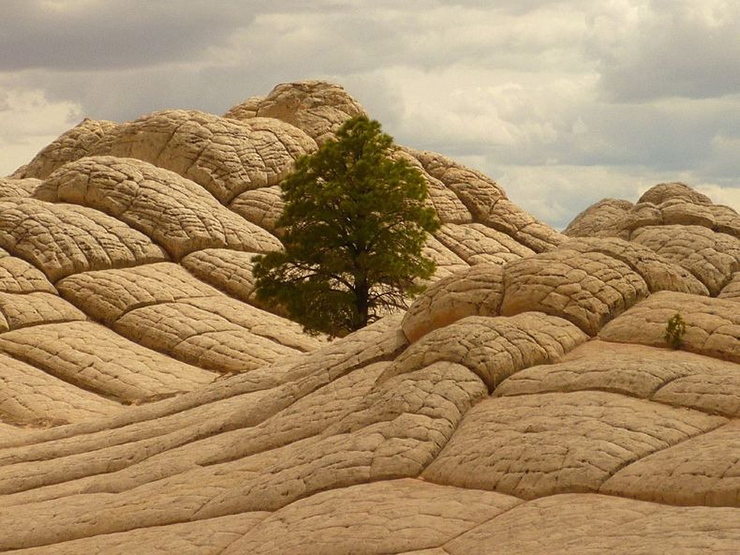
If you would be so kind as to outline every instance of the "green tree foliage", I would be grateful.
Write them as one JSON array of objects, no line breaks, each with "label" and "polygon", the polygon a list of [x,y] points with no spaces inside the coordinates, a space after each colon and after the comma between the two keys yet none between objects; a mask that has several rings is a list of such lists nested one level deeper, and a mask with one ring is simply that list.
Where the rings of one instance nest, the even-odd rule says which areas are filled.
[{"label": "green tree foliage", "polygon": [[283,244],[286,249],[256,258],[255,270],[257,299],[280,303],[308,333],[324,332],[332,336],[341,336],[365,326],[390,309],[407,307],[405,299],[419,293],[422,289],[417,280],[431,277],[435,269],[434,262],[421,254],[427,233],[435,231],[440,226],[434,210],[425,205],[427,186],[421,174],[405,161],[391,159],[393,144],[391,137],[383,133],[379,123],[364,117],[355,117],[344,124],[337,133],[337,138],[324,144],[316,153],[298,159],[294,172],[281,185],[285,209],[277,224],[284,229]]}]

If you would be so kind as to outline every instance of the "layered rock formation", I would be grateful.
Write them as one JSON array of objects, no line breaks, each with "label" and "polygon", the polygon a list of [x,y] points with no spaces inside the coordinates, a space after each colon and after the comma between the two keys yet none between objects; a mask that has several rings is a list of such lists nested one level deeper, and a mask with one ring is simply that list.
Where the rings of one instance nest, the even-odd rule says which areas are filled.
[{"label": "layered rock formation", "polygon": [[[395,153],[421,170],[443,225],[425,249],[439,263],[435,281],[409,309],[335,342],[309,337],[272,307],[255,304],[251,256],[282,247],[275,223],[282,207],[278,186],[296,159],[329,140],[344,120],[365,110],[338,86],[319,82],[280,85],[265,97],[250,98],[221,117],[190,111],[161,111],[124,124],[86,120],[41,152],[0,186],[0,551],[25,554],[130,553],[236,554],[339,553],[450,555],[473,553],[737,553],[740,540],[740,217],[681,184],[661,184],[636,202],[604,200],[577,217],[562,235],[513,205],[494,181],[437,154],[399,147]],[[678,351],[666,348],[666,322],[678,312],[687,325]]]}]

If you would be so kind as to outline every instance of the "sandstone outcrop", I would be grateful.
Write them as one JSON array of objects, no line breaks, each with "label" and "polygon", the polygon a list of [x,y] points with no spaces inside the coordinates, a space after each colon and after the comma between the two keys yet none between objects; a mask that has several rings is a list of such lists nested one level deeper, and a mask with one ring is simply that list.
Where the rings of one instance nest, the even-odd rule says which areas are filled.
[{"label": "sandstone outcrop", "polygon": [[634,205],[627,200],[609,199],[603,199],[588,208],[578,215],[574,219],[562,233],[572,237],[584,237],[615,236],[620,237],[620,223],[624,221]]},{"label": "sandstone outcrop", "polygon": [[93,120],[86,117],[80,124],[63,134],[56,140],[37,154],[30,163],[17,171],[13,177],[45,179],[55,170],[63,166],[67,163],[88,155],[104,135],[117,127],[117,123],[101,120]]},{"label": "sandstone outcrop", "polygon": [[572,237],[617,237],[629,240],[637,229],[653,226],[701,226],[713,231],[730,235],[740,239],[740,215],[730,207],[713,204],[709,198],[682,183],[668,183],[655,186],[642,195],[636,204],[623,200],[605,199],[586,209],[573,220],[563,233]]},{"label": "sandstone outcrop", "polygon": [[290,83],[278,85],[265,97],[253,97],[229,110],[223,117],[244,121],[248,121],[255,117],[273,118],[287,123],[301,130],[311,137],[320,145],[333,137],[335,133],[347,119],[359,115],[368,115],[365,111],[342,87],[322,81],[305,81],[300,83]]},{"label": "sandstone outcrop", "polygon": [[122,221],[90,208],[64,204],[53,204],[31,199],[11,198],[0,202],[0,247],[29,262],[44,272],[52,283],[74,273],[94,270],[130,266],[162,261],[169,258],[166,252],[155,244],[152,239],[130,227]]},{"label": "sandstone outcrop", "polygon": [[532,256],[509,264],[504,268],[504,293],[501,310],[502,314],[510,316],[527,311],[541,311],[564,318],[574,323],[591,336],[595,335],[607,321],[648,295],[647,285],[642,277],[621,261],[599,252],[588,252],[583,254],[565,249]]},{"label": "sandstone outcrop", "polygon": [[734,272],[740,269],[740,239],[723,233],[713,232],[706,228],[698,226],[652,226],[639,229],[633,233],[633,241],[646,246],[660,255],[681,265],[702,281],[712,295],[717,295],[732,278]]},{"label": "sandstone outcrop", "polygon": [[[495,181],[438,154],[400,147],[393,153],[421,171],[443,226],[424,248],[439,266],[426,291],[403,313],[390,314],[365,329],[335,341],[307,335],[280,308],[256,302],[253,256],[280,248],[280,183],[297,159],[331,138],[344,120],[365,110],[338,85],[315,81],[280,85],[265,97],[253,97],[221,116],[171,109],[121,124],[88,120],[61,136],[0,186],[0,552],[18,554],[396,554],[401,555],[658,553],[737,553],[740,539],[740,226],[737,213],[680,183],[659,184],[635,202],[607,199],[588,209],[560,234],[514,205]],[[678,313],[687,325],[676,350],[665,339],[667,321]]]},{"label": "sandstone outcrop", "polygon": [[27,197],[32,196],[36,188],[42,184],[42,180],[33,178],[15,179],[17,178],[0,178],[0,198],[21,197]]},{"label": "sandstone outcrop", "polygon": [[90,207],[114,217],[149,236],[167,251],[172,258],[177,260],[194,251],[209,248],[223,248],[253,252],[264,252],[281,248],[280,242],[259,226],[250,224],[216,201],[213,196],[197,184],[174,173],[134,159],[107,157],[90,157],[71,162],[52,174],[35,193],[33,197],[50,202],[62,202]]}]

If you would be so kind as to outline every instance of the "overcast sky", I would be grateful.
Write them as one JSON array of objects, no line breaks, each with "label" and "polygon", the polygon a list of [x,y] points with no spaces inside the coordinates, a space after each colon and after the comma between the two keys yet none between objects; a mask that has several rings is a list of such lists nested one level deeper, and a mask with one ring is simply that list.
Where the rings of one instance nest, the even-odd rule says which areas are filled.
[{"label": "overcast sky", "polygon": [[192,108],[220,114],[251,95],[268,93],[276,83],[315,78],[331,80],[344,86],[400,144],[441,152],[494,177],[516,203],[557,228],[565,226],[581,209],[606,196],[636,200],[641,192],[657,182],[681,180],[708,194],[714,201],[740,210],[740,3],[736,0],[353,0],[0,0],[0,175],[6,175],[83,117],[124,121],[164,108]]}]

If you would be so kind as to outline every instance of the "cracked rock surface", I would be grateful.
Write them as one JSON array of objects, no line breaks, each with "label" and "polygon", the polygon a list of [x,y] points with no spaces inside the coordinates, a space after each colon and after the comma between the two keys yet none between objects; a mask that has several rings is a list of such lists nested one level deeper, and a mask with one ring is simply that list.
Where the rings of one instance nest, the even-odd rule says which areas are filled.
[{"label": "cracked rock surface", "polygon": [[[309,336],[278,307],[256,302],[252,256],[282,247],[277,222],[283,206],[279,186],[297,158],[333,138],[342,122],[366,111],[341,87],[320,81],[281,84],[267,95],[249,98],[220,117],[195,111],[166,110],[121,123],[85,120],[0,183],[0,553],[44,555],[120,555],[341,554],[407,555],[659,553],[736,555],[740,546],[740,230],[737,213],[680,183],[657,184],[635,202],[605,199],[581,214],[560,234],[514,205],[498,183],[439,154],[401,146],[392,154],[420,170],[443,226],[424,246],[439,267],[427,288],[404,313],[391,313],[365,329],[335,340]],[[665,340],[667,322],[679,313],[686,327],[675,350]]]}]

